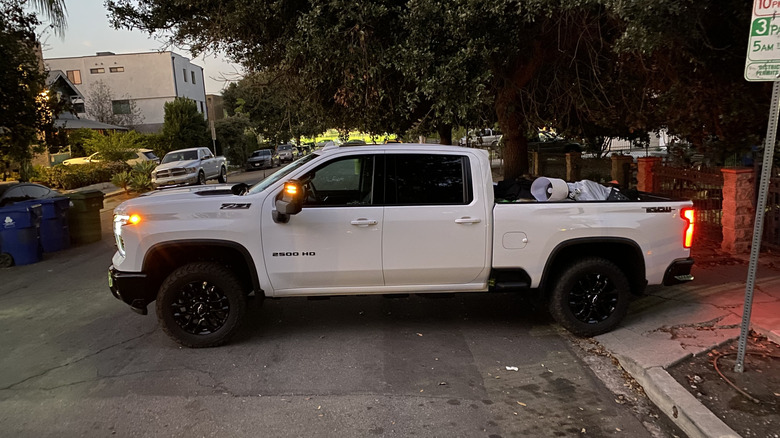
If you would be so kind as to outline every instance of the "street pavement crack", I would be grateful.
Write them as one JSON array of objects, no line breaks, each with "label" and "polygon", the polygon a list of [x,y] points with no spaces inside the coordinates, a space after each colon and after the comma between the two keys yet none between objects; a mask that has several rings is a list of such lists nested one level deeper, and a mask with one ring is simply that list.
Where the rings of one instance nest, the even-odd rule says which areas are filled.
[{"label": "street pavement crack", "polygon": [[100,349],[94,352],[67,363],[50,368],[37,374],[1,388],[0,390],[10,390],[17,386],[29,381],[43,376],[53,371],[71,366],[91,357],[93,357],[113,348],[117,347],[150,335],[156,331],[156,327],[154,330],[136,336]]}]

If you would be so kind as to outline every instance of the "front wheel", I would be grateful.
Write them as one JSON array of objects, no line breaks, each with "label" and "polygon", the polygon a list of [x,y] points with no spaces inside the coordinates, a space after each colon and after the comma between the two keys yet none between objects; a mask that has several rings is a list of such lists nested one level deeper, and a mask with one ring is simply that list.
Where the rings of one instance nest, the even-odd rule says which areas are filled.
[{"label": "front wheel", "polygon": [[173,271],[162,284],[156,302],[156,312],[164,332],[177,342],[185,346],[194,348],[211,347],[226,343],[237,330],[246,310],[246,299],[239,281],[235,274],[222,265],[210,262],[198,262],[182,266]]},{"label": "front wheel", "polygon": [[593,336],[605,333],[616,327],[626,315],[631,295],[629,282],[625,274],[613,262],[600,258],[589,258],[580,261],[565,269],[551,292],[549,306],[550,313],[559,324],[574,334],[580,336]]},{"label": "front wheel", "polygon": [[220,173],[218,177],[218,182],[222,184],[226,183],[227,181],[227,173],[225,168],[223,166],[220,171]]},{"label": "front wheel", "polygon": [[203,171],[200,171],[198,174],[197,184],[200,185],[205,185],[206,183],[206,179],[205,175]]}]

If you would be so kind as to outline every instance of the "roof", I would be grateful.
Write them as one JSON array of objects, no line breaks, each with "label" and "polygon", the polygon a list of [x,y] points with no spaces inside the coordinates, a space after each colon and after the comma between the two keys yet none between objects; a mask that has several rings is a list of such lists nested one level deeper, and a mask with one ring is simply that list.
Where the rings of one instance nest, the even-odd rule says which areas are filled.
[{"label": "roof", "polygon": [[55,127],[59,129],[81,129],[104,130],[119,130],[126,131],[130,129],[122,126],[112,125],[84,118],[80,118],[69,112],[65,112],[58,115],[54,122]]},{"label": "roof", "polygon": [[83,99],[83,96],[76,87],[61,70],[51,70],[47,72],[46,86],[53,89],[55,85],[61,89],[56,91],[66,91],[69,97],[75,96]]}]

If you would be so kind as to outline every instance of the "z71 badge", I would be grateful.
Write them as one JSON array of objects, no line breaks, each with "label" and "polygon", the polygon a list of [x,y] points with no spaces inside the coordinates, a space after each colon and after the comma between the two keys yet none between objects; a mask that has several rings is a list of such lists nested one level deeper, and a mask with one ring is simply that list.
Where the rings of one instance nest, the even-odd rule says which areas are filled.
[{"label": "z71 badge", "polygon": [[226,203],[221,205],[220,209],[249,209],[251,205],[251,203]]},{"label": "z71 badge", "polygon": [[646,207],[646,212],[649,213],[668,213],[672,212],[672,207]]}]

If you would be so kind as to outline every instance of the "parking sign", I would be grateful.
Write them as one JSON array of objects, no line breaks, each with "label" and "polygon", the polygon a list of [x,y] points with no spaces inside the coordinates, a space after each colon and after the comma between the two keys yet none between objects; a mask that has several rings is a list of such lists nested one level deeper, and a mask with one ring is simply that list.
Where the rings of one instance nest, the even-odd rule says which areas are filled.
[{"label": "parking sign", "polygon": [[750,35],[744,76],[747,81],[773,81],[780,80],[780,0],[754,0],[750,31]]}]

